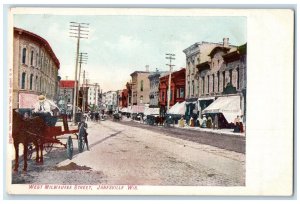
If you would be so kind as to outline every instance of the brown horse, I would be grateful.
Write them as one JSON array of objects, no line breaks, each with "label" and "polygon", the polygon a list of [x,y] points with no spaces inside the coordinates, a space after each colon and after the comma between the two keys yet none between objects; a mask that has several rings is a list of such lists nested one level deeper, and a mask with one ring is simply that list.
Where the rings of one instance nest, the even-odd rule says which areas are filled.
[{"label": "brown horse", "polygon": [[160,125],[161,127],[164,123],[164,117],[160,116],[156,116],[155,119],[155,123],[158,127]]},{"label": "brown horse", "polygon": [[29,143],[33,143],[35,145],[36,149],[36,162],[39,163],[43,163],[43,149],[44,137],[46,130],[47,126],[41,117],[36,117],[27,119],[23,119],[21,115],[17,112],[16,113],[16,109],[13,109],[12,136],[14,141],[15,155],[15,166],[14,171],[18,171],[19,161],[19,144],[22,143],[24,147],[23,155],[24,159],[24,165],[23,170],[26,171],[27,169],[27,157],[28,145]]}]

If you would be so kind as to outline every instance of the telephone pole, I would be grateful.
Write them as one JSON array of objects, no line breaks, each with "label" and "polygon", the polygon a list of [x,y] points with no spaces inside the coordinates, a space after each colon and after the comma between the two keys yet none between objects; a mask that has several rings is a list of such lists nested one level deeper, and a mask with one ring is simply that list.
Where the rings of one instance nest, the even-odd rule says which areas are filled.
[{"label": "telephone pole", "polygon": [[82,106],[82,112],[85,113],[85,83],[86,85],[85,79],[86,81],[85,76],[85,69],[83,72],[83,84],[82,85],[83,91]]},{"label": "telephone pole", "polygon": [[[87,53],[84,53],[80,52],[79,55],[79,79],[78,77],[77,91],[79,92],[78,90],[80,90],[80,85],[81,69],[81,65],[83,64],[87,64],[87,60],[88,58]],[[77,99],[77,104],[79,104],[79,95],[77,92],[77,97],[76,101]]]},{"label": "telephone pole", "polygon": [[74,91],[73,104],[73,123],[75,124],[76,107],[77,99],[77,87],[78,89],[77,82],[77,78],[78,72],[77,74],[78,68],[78,64],[80,41],[81,38],[83,38],[87,39],[88,37],[88,25],[90,25],[86,23],[70,22],[70,37],[71,37],[77,38],[77,43],[76,56],[75,75]]},{"label": "telephone pole", "polygon": [[167,53],[166,55],[166,59],[167,59],[171,60],[168,62],[170,63],[165,65],[169,66],[169,75],[168,90],[167,106],[167,114],[169,111],[170,106],[171,88],[171,77],[173,66],[176,66],[172,64],[172,60],[175,60],[174,55],[175,57],[175,54]]}]

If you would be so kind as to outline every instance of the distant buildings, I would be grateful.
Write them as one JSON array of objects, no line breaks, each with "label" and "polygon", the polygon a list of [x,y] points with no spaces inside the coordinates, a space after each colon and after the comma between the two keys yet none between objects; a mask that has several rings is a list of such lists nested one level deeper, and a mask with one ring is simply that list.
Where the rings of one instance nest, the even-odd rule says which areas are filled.
[{"label": "distant buildings", "polygon": [[118,106],[118,91],[109,91],[102,94],[102,101],[103,107],[105,107],[104,111],[111,113],[117,110]]},{"label": "distant buildings", "polygon": [[167,73],[165,72],[158,71],[158,69],[155,69],[157,70],[148,76],[148,77],[150,84],[150,90],[149,97],[150,101],[149,106],[151,108],[155,107],[159,107],[159,83],[160,79],[159,78],[163,75]]},{"label": "distant buildings", "polygon": [[75,81],[73,80],[62,80],[60,81],[59,90],[59,99],[58,104],[61,109],[67,110],[72,108],[73,107],[74,91]]},{"label": "distant buildings", "polygon": [[99,99],[100,91],[100,87],[98,83],[93,83],[95,84],[86,84],[83,86],[87,87],[87,99],[88,107],[89,105],[90,109],[94,109],[93,110],[98,108],[100,104],[98,103],[100,103]]},{"label": "distant buildings", "polygon": [[150,83],[148,77],[151,74],[148,69],[150,68],[146,67],[146,71],[136,71],[129,75],[132,77],[131,89],[132,93],[131,92],[132,100],[132,105],[136,105],[149,104],[150,100],[149,98],[150,88]]},{"label": "distant buildings", "polygon": [[57,101],[58,97],[58,83],[59,79],[58,74],[58,70],[60,67],[60,63],[48,42],[40,36],[34,33],[18,28],[14,27],[13,46],[13,93],[12,108],[32,108],[33,104],[37,101],[38,95],[44,94],[49,99]]}]

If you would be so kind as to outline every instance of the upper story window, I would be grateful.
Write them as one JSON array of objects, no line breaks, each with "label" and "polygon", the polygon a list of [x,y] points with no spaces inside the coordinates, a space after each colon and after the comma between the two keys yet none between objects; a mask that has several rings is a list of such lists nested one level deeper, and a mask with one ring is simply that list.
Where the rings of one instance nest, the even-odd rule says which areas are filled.
[{"label": "upper story window", "polygon": [[26,48],[23,48],[22,51],[22,63],[25,64],[26,62]]},{"label": "upper story window", "polygon": [[26,73],[24,72],[22,73],[21,82],[21,89],[25,89],[26,77]]},{"label": "upper story window", "polygon": [[36,55],[35,66],[36,66],[40,65],[38,63],[39,59],[38,61],[39,57],[38,53],[36,53]]},{"label": "upper story window", "polygon": [[144,83],[142,79],[141,82],[141,89],[139,90],[143,91],[143,85]]},{"label": "upper story window", "polygon": [[30,90],[34,89],[33,88],[33,74],[31,74],[30,77]]},{"label": "upper story window", "polygon": [[30,65],[33,65],[34,51],[31,51],[30,60]]}]

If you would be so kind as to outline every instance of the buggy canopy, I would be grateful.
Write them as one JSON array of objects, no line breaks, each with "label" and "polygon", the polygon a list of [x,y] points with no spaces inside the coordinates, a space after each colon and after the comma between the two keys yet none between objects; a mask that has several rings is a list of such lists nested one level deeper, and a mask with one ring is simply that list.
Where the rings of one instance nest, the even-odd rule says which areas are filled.
[{"label": "buggy canopy", "polygon": [[225,97],[220,97],[218,98],[206,108],[202,111],[202,114],[213,113],[222,113],[226,119],[228,123],[234,122],[234,118],[235,119],[237,115],[241,115],[241,109],[240,100],[240,96],[229,96]]}]

